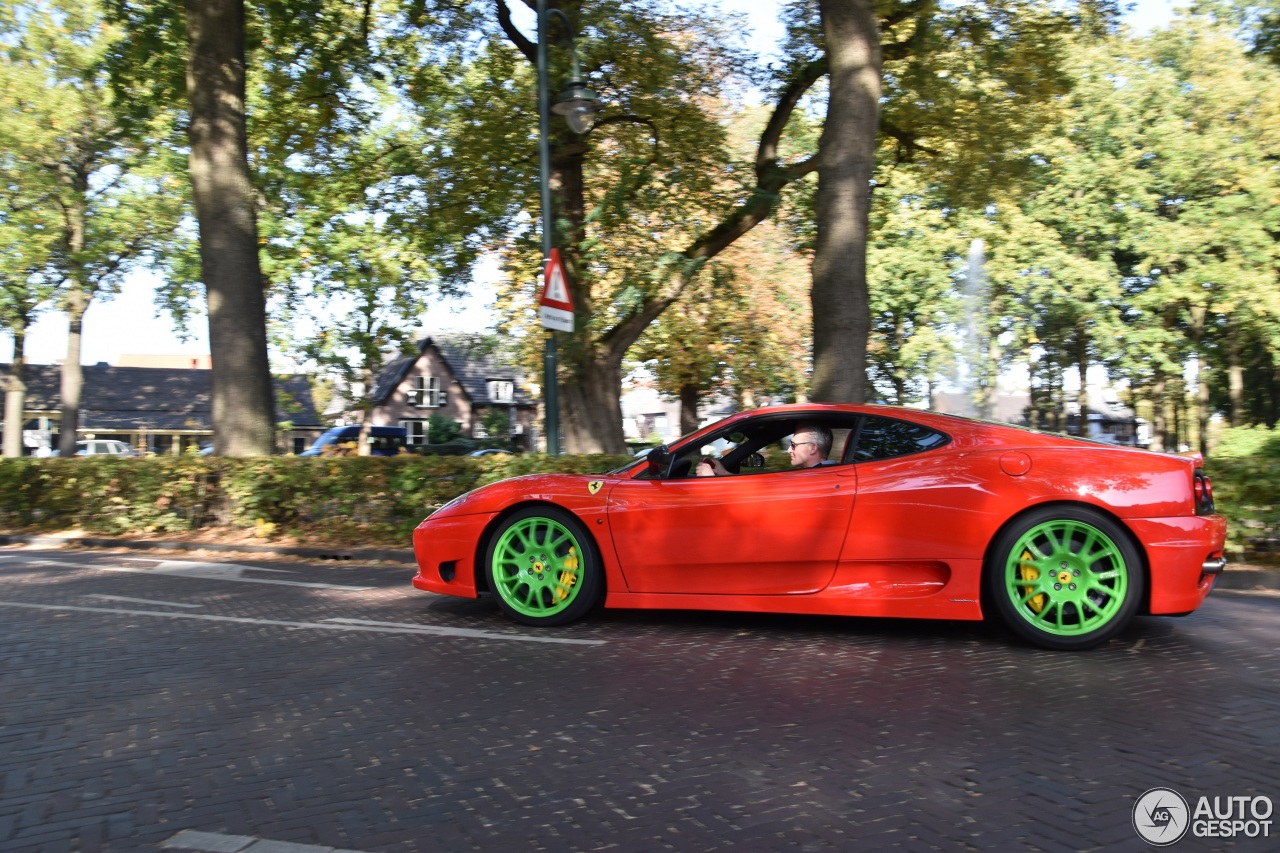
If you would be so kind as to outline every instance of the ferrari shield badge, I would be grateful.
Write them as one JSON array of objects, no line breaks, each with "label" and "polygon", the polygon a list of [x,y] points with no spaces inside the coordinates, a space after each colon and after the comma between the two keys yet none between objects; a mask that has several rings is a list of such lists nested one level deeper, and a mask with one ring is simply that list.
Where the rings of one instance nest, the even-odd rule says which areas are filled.
[{"label": "ferrari shield badge", "polygon": [[600,490],[603,485],[603,481],[590,481],[588,484],[588,490],[591,495],[595,495]]}]

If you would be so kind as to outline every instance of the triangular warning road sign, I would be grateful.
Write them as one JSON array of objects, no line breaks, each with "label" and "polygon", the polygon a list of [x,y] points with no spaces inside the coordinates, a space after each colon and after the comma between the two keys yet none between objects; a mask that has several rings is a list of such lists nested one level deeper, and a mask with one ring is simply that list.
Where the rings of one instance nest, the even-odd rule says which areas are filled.
[{"label": "triangular warning road sign", "polygon": [[572,300],[568,287],[567,275],[558,250],[553,248],[547,261],[539,304],[539,315],[543,327],[548,329],[569,332],[574,332],[574,318]]},{"label": "triangular warning road sign", "polygon": [[571,296],[569,292],[565,267],[557,249],[552,248],[547,262],[544,277],[544,284],[540,299],[540,305],[572,312],[573,308]]}]

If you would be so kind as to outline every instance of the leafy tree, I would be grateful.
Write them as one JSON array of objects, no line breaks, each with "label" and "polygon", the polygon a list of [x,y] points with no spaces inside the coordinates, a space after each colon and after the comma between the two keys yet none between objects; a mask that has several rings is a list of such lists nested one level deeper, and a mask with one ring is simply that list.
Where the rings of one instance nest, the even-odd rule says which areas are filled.
[{"label": "leafy tree", "polygon": [[0,154],[4,174],[0,176],[4,187],[0,207],[0,325],[13,338],[13,360],[6,378],[3,417],[3,457],[22,456],[22,430],[24,425],[26,394],[24,353],[26,333],[42,305],[50,299],[57,285],[49,275],[48,261],[54,250],[52,237],[57,233],[40,219],[45,210],[27,205],[7,172],[17,164],[12,154]]},{"label": "leafy tree", "polygon": [[[369,69],[369,42],[374,5],[353,6],[325,0],[247,5],[241,0],[109,0],[112,14],[127,34],[113,58],[113,84],[135,106],[135,118],[146,118],[152,106],[183,107],[187,110],[188,166],[200,238],[199,279],[205,288],[213,366],[213,417],[218,453],[235,456],[270,454],[273,446],[272,399],[267,350],[266,295],[268,284],[259,253],[261,198],[275,198],[292,156],[322,156],[337,147],[350,129],[356,74]],[[185,263],[172,263],[168,305],[182,310],[197,272]],[[250,129],[250,106],[258,106]]]},{"label": "leafy tree", "polygon": [[892,402],[901,405],[922,398],[931,409],[936,382],[955,361],[958,334],[946,332],[961,328],[968,318],[969,309],[959,297],[954,274],[963,257],[963,239],[946,204],[910,169],[899,169],[888,175],[889,183],[877,187],[872,210],[873,240],[868,249],[868,271],[872,335],[868,351],[868,370],[874,387]]},{"label": "leafy tree", "polygon": [[1135,249],[1140,256],[1133,300],[1144,324],[1181,339],[1181,352],[1197,359],[1196,417],[1202,452],[1207,450],[1207,431],[1212,385],[1221,386],[1232,424],[1245,421],[1244,372],[1248,345],[1263,348],[1252,360],[1275,361],[1280,303],[1280,214],[1274,201],[1280,192],[1280,181],[1273,167],[1278,151],[1276,129],[1280,127],[1280,76],[1272,65],[1246,60],[1245,48],[1233,33],[1205,18],[1192,18],[1149,39],[1140,57],[1148,90],[1147,113],[1133,131],[1144,154],[1141,174],[1150,197]]},{"label": "leafy tree", "polygon": [[349,401],[368,415],[375,377],[390,354],[410,350],[422,315],[426,310],[425,295],[433,280],[425,261],[394,234],[388,234],[371,218],[356,211],[346,216],[335,216],[318,226],[303,245],[296,248],[300,262],[279,290],[282,305],[276,325],[283,348],[296,351],[340,380],[342,387],[366,389],[363,397]]},{"label": "leafy tree", "polygon": [[171,240],[184,201],[166,172],[171,165],[152,143],[171,131],[167,115],[150,123],[126,128],[108,85],[103,59],[117,33],[103,21],[97,5],[51,0],[6,6],[0,22],[1,38],[0,86],[7,92],[3,142],[11,157],[10,186],[23,198],[17,205],[46,209],[42,224],[53,231],[30,235],[33,241],[46,243],[46,271],[59,281],[58,303],[69,319],[68,351],[62,370],[61,449],[69,456],[75,446],[82,379],[80,346],[84,313],[97,294],[114,292],[125,274],[147,259],[149,251]]},{"label": "leafy tree", "polygon": [[[554,3],[572,19],[583,68],[608,105],[588,134],[573,138],[560,128],[553,139],[551,184],[556,190],[556,241],[567,261],[579,332],[560,340],[562,420],[569,450],[623,450],[619,398],[623,358],[647,327],[687,293],[708,261],[769,215],[783,186],[811,168],[802,161],[790,165],[779,158],[779,140],[801,94],[821,73],[816,64],[803,70],[804,80],[783,91],[748,162],[737,162],[725,151],[724,86],[745,58],[726,46],[725,25],[708,17],[672,11],[666,3]],[[442,119],[436,90],[425,100],[410,92],[429,120],[420,122],[435,157],[434,168],[417,170],[420,196],[442,211],[460,211],[451,221],[462,226],[467,244],[489,240],[504,249],[511,286],[503,304],[520,307],[507,315],[506,328],[522,327],[533,358],[540,338],[524,324],[538,265],[537,234],[520,223],[538,210],[534,123],[531,115],[533,43],[515,24],[505,2],[467,4],[471,18],[451,18],[454,27],[475,27],[484,39],[467,68],[465,95]],[[552,61],[562,69],[568,52],[551,46]],[[423,29],[436,44],[438,31]]]},{"label": "leafy tree", "polygon": [[497,407],[485,409],[480,417],[480,424],[486,435],[493,439],[509,440],[511,432],[511,417],[508,409]]},{"label": "leafy tree", "polygon": [[653,372],[658,390],[681,401],[681,433],[687,433],[698,427],[698,404],[715,393],[727,394],[747,408],[763,398],[791,400],[804,396],[808,383],[811,326],[806,295],[809,281],[807,258],[789,249],[787,237],[769,223],[763,223],[718,256],[685,297],[662,314],[633,347],[630,354]]},{"label": "leafy tree", "polygon": [[442,444],[450,441],[459,436],[461,432],[461,426],[453,419],[443,415],[433,415],[428,420],[428,442],[432,444]]},{"label": "leafy tree", "polygon": [[[873,161],[878,157],[882,167],[914,162],[927,167],[953,204],[980,206],[999,198],[1018,164],[1018,147],[1054,109],[1052,99],[1066,89],[1060,65],[1069,25],[1108,13],[1082,3],[1074,19],[1046,4],[996,1],[956,6],[908,2],[870,6],[854,0],[820,0],[815,21],[812,4],[794,3],[793,38],[822,45],[833,70],[824,143],[834,154],[820,148],[819,191],[815,208],[817,234],[814,283],[815,349],[815,395],[820,399],[864,399],[866,378],[864,355],[870,323],[865,268]],[[822,42],[816,39],[817,24],[821,24]]]}]

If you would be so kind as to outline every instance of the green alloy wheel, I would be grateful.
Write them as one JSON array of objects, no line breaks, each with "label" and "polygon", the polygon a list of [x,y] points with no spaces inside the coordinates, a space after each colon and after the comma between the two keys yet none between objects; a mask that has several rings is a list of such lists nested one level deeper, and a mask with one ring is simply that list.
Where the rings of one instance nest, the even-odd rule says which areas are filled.
[{"label": "green alloy wheel", "polygon": [[596,604],[601,588],[600,562],[593,540],[577,519],[565,511],[549,506],[536,506],[521,510],[503,520],[490,539],[485,562],[489,576],[490,587],[503,611],[514,620],[528,625],[549,626],[562,625],[580,618]]},{"label": "green alloy wheel", "polygon": [[1030,513],[998,538],[988,569],[990,597],[1006,624],[1018,635],[1047,649],[1078,650],[1100,645],[1115,636],[1131,620],[1143,596],[1143,574],[1141,557],[1122,529],[1113,521],[1099,513],[1084,507],[1052,507]]}]

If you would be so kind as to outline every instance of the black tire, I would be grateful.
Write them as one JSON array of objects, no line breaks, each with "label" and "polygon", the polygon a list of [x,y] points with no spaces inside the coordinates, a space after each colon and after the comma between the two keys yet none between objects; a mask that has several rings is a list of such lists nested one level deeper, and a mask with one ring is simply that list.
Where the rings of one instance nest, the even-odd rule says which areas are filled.
[{"label": "black tire", "polygon": [[1145,596],[1145,581],[1142,555],[1122,526],[1096,510],[1075,506],[1052,506],[1028,512],[998,536],[991,548],[985,572],[988,599],[1004,623],[1020,637],[1040,647],[1055,650],[1084,650],[1108,642],[1129,624]]},{"label": "black tire", "polygon": [[483,567],[489,586],[500,608],[512,619],[525,625],[549,627],[567,624],[581,618],[596,606],[604,592],[603,571],[597,546],[584,525],[570,513],[554,506],[538,505],[524,508],[503,519],[489,537]]}]

